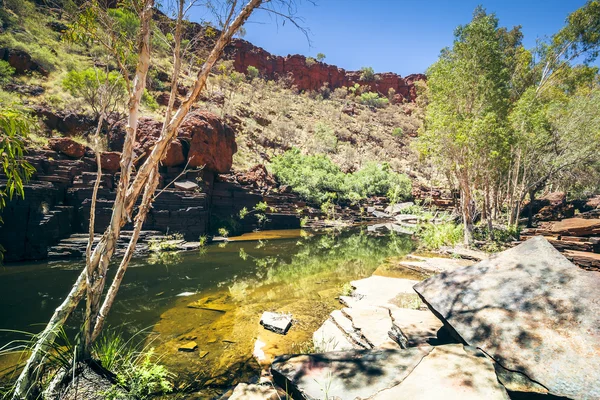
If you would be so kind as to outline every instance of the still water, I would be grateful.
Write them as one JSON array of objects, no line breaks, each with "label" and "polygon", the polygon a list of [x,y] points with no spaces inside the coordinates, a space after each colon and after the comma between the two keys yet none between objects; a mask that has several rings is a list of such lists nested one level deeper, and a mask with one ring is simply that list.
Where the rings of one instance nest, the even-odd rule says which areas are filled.
[{"label": "still water", "polygon": [[[349,281],[369,276],[390,256],[402,256],[411,251],[414,245],[410,237],[396,234],[372,235],[363,230],[323,233],[299,231],[281,233],[265,232],[263,240],[258,236],[226,243],[208,245],[200,251],[154,255],[132,261],[108,320],[110,326],[129,337],[143,329],[153,333],[154,344],[164,363],[184,380],[193,382],[199,387],[205,385],[227,386],[256,372],[257,365],[251,354],[258,351],[267,363],[274,356],[301,349],[310,339],[312,334],[332,310],[340,307],[336,299]],[[33,332],[39,331],[68,291],[83,266],[80,261],[13,264],[0,268],[0,328]],[[283,336],[266,331],[258,324],[263,311],[291,312],[295,322],[289,333]],[[197,352],[185,353],[177,351],[180,344],[190,340],[197,341],[199,348]],[[0,332],[0,346],[19,337],[14,333]],[[71,320],[68,329],[70,333],[76,332],[81,316],[81,309],[76,318]]]}]

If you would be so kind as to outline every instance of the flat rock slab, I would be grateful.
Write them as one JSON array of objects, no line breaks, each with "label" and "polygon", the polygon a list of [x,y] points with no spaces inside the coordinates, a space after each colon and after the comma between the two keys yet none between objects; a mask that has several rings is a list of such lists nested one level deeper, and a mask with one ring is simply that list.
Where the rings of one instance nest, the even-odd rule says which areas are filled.
[{"label": "flat rock slab", "polygon": [[229,398],[229,400],[281,400],[277,391],[274,387],[270,385],[249,384],[243,383],[239,383],[235,388],[233,392]]},{"label": "flat rock slab", "polygon": [[427,258],[420,261],[404,261],[400,262],[400,265],[405,266],[409,268],[414,268],[421,271],[429,273],[440,273],[446,271],[451,271],[458,268],[471,265],[473,264],[473,261],[468,260],[444,258],[438,257],[432,258]]},{"label": "flat rock slab", "polygon": [[569,218],[557,222],[549,223],[549,229],[552,233],[557,234],[575,236],[586,236],[600,234],[600,219]]},{"label": "flat rock slab", "polygon": [[420,281],[415,280],[403,279],[373,275],[372,277],[350,282],[355,289],[352,296],[341,296],[340,300],[349,307],[372,306],[377,306],[385,304],[393,304],[400,307],[399,301],[409,297],[417,297],[412,287]]},{"label": "flat rock slab", "polygon": [[285,335],[291,326],[292,316],[288,314],[284,314],[272,312],[264,312],[261,317],[260,323],[265,329],[281,334]]},{"label": "flat rock slab", "polygon": [[397,203],[386,207],[384,211],[389,214],[394,215],[409,207],[414,206],[414,202],[403,202],[401,203]]},{"label": "flat rock slab", "polygon": [[352,322],[353,327],[358,330],[367,341],[372,348],[399,348],[400,346],[389,336],[389,332],[392,327],[392,320],[390,315],[390,311],[386,308],[373,306],[362,306],[354,308],[343,308],[342,313],[348,317]]},{"label": "flat rock slab", "polygon": [[321,326],[313,335],[313,344],[317,352],[341,351],[357,349],[361,347],[351,341],[348,337],[335,323],[328,319]]},{"label": "flat rock slab", "polygon": [[179,351],[186,352],[191,352],[195,351],[198,347],[197,343],[194,341],[190,341],[186,343],[179,346],[178,349]]},{"label": "flat rock slab", "polygon": [[482,251],[471,249],[460,246],[450,247],[444,246],[439,249],[442,253],[451,255],[459,257],[465,259],[477,261],[481,261],[487,259],[490,255]]},{"label": "flat rock slab", "polygon": [[351,320],[340,310],[334,310],[330,315],[330,319],[349,339],[352,343],[356,345],[355,348],[359,348],[368,349],[372,348],[364,337],[359,330],[355,328]]},{"label": "flat rock slab", "polygon": [[400,383],[392,388],[384,390],[370,398],[374,400],[421,399],[470,400],[508,400],[509,398],[505,389],[497,380],[492,361],[479,351],[464,349],[462,344],[454,344],[435,347],[407,377]]},{"label": "flat rock slab", "polygon": [[437,332],[443,327],[443,323],[430,311],[415,310],[403,308],[391,307],[390,312],[392,320],[392,329],[389,335],[403,348],[413,347],[426,344],[437,339]]},{"label": "flat rock slab", "polygon": [[[437,275],[415,286],[415,289],[432,310],[467,343],[482,349],[507,370],[514,371],[544,386],[550,394],[579,399],[600,399],[600,314],[598,307],[599,273],[581,270],[566,259],[543,237],[539,236],[472,266]],[[507,387],[512,391],[539,391],[539,385],[527,384],[514,385],[509,382]]]},{"label": "flat rock slab", "polygon": [[277,384],[281,387],[286,387],[295,399],[322,399],[326,398],[346,400],[367,399],[376,393],[393,387],[403,381],[432,349],[431,347],[421,347],[403,350],[362,350],[304,355],[287,355],[276,358],[272,365],[271,370]]},{"label": "flat rock slab", "polygon": [[200,186],[196,183],[191,181],[185,180],[187,181],[179,181],[174,183],[174,187],[180,190],[191,191],[196,189]]}]

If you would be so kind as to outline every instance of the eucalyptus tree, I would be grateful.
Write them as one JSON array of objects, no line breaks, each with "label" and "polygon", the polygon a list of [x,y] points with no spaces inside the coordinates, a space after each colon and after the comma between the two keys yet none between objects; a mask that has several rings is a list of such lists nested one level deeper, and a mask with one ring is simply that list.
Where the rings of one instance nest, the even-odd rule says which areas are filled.
[{"label": "eucalyptus tree", "polygon": [[[140,231],[153,200],[159,180],[158,167],[177,133],[179,127],[204,88],[211,71],[222,55],[225,48],[254,11],[260,9],[273,13],[277,19],[283,18],[297,25],[293,15],[295,8],[292,0],[250,0],[244,5],[235,0],[224,0],[219,7],[214,6],[217,0],[210,3],[210,8],[223,10],[222,30],[194,79],[186,97],[178,108],[174,108],[174,98],[180,71],[175,70],[172,77],[170,97],[165,114],[165,120],[160,134],[151,152],[134,173],[133,166],[133,149],[135,145],[140,103],[146,84],[152,53],[150,48],[154,0],[128,0],[117,4],[127,6],[129,12],[135,13],[139,20],[139,28],[134,32],[136,40],[135,46],[125,46],[122,36],[132,33],[122,29],[110,19],[110,9],[98,5],[98,0],[89,0],[82,5],[81,16],[76,23],[77,33],[92,40],[99,40],[104,47],[113,54],[125,81],[128,93],[125,139],[120,162],[121,173],[109,225],[95,246],[91,247],[92,233],[86,257],[86,265],[65,300],[55,311],[44,331],[40,334],[25,367],[18,378],[13,399],[34,398],[39,380],[39,373],[47,352],[61,327],[82,299],[86,295],[86,312],[84,332],[84,357],[89,357],[92,344],[99,335],[107,314],[113,303],[138,240]],[[130,221],[134,221],[134,230],[113,282],[102,300],[109,263],[112,257],[123,226]],[[175,43],[174,66],[178,66],[180,44]],[[183,11],[177,16],[177,24],[183,24]],[[178,0],[178,9],[182,10],[185,3]],[[136,209],[135,204],[141,196],[141,205]]]},{"label": "eucalyptus tree", "polygon": [[476,200],[482,191],[484,208],[490,221],[490,191],[507,161],[506,157],[512,138],[505,122],[509,111],[510,79],[506,52],[501,37],[496,16],[485,12],[482,8],[477,8],[470,23],[456,29],[453,47],[442,50],[439,60],[428,69],[429,102],[425,123],[419,138],[419,147],[422,153],[435,159],[440,167],[449,175],[460,190],[461,200],[460,207],[464,225],[464,243],[471,243]]}]

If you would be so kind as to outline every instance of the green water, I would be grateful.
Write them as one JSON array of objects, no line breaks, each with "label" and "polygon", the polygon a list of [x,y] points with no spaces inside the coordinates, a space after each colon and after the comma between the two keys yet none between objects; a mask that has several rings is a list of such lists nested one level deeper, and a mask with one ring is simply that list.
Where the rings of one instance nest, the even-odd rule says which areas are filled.
[{"label": "green water", "polygon": [[[135,259],[128,270],[107,324],[129,335],[146,328],[159,334],[157,345],[167,365],[177,373],[194,375],[198,384],[230,385],[241,374],[224,372],[235,368],[248,370],[241,366],[251,358],[254,342],[258,338],[267,344],[265,352],[269,355],[282,354],[307,339],[332,309],[339,307],[336,298],[341,292],[344,283],[370,275],[387,257],[404,255],[413,249],[413,241],[406,235],[369,235],[364,229],[333,233],[319,234],[298,231],[297,237],[264,240],[242,241],[208,245],[204,250]],[[0,328],[38,332],[68,291],[82,267],[82,262],[68,262],[13,264],[0,268]],[[266,310],[292,312],[296,323],[286,336],[271,336],[257,323],[261,313]],[[201,359],[195,354],[185,354],[176,351],[182,335],[198,336],[200,348],[210,353]],[[197,301],[217,303],[229,311],[217,315],[207,314],[188,306]],[[69,324],[69,332],[75,332],[81,317],[81,310]],[[5,344],[18,336],[6,332],[0,334],[0,344]],[[198,378],[197,369],[202,369],[202,379]]]}]

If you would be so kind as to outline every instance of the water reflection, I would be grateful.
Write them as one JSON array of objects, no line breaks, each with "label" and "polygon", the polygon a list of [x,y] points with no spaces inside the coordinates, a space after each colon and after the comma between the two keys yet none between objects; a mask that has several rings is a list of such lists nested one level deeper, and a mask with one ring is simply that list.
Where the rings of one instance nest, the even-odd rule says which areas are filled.
[{"label": "water reflection", "polygon": [[[239,261],[254,273],[250,275],[237,275],[219,284],[217,288],[179,301],[161,315],[161,319],[154,329],[164,339],[158,349],[163,355],[163,362],[188,382],[193,381],[198,385],[227,386],[256,374],[259,367],[251,356],[256,343],[261,343],[261,352],[266,366],[274,356],[290,352],[308,340],[332,310],[339,307],[337,300],[344,284],[352,280],[368,276],[389,257],[407,254],[414,247],[411,238],[402,235],[372,236],[365,231],[335,232],[285,241],[269,240],[243,243],[237,247]],[[294,323],[287,335],[281,336],[265,330],[258,324],[263,311],[273,311],[292,314]],[[191,337],[196,338],[202,357],[177,351],[179,344]]]},{"label": "water reflection", "polygon": [[[164,356],[163,361],[185,380],[197,384],[227,385],[255,373],[257,366],[252,360],[252,351],[257,338],[266,344],[263,350],[268,357],[290,351],[300,343],[305,342],[333,309],[339,307],[336,299],[345,283],[371,274],[388,257],[406,254],[414,247],[411,239],[405,235],[373,236],[362,230],[326,233],[289,232],[284,235],[270,232],[267,237],[254,235],[251,241],[235,241],[207,246],[201,251],[159,253],[134,260],[126,275],[114,307],[108,319],[108,324],[130,335],[149,327],[161,335],[157,351]],[[48,263],[43,262],[6,266],[0,270],[0,328],[38,332],[66,294],[83,266],[81,262]],[[287,336],[281,336],[265,331],[258,323],[262,311],[291,312],[295,323]],[[177,351],[183,337],[197,337],[200,352],[184,353]],[[80,310],[69,326],[71,334],[78,328],[81,314]],[[14,339],[14,335],[3,333],[0,337],[0,346]]]}]

